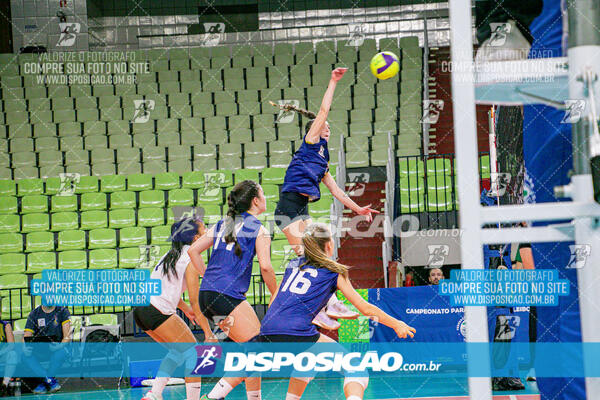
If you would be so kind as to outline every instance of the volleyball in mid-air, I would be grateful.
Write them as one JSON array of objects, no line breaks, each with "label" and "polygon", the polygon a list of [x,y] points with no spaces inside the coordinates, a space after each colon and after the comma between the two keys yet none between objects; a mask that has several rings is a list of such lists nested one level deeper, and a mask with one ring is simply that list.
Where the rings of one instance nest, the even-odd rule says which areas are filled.
[{"label": "volleyball in mid-air", "polygon": [[398,73],[399,69],[399,61],[397,56],[393,53],[388,51],[384,51],[376,54],[371,60],[370,64],[371,72],[379,79],[383,80],[388,79],[394,77]]}]

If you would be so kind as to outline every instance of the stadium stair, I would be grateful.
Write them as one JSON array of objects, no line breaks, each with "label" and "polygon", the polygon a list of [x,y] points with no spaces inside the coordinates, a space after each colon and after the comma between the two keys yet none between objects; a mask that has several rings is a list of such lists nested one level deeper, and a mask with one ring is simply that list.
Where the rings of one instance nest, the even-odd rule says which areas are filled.
[{"label": "stadium stair", "polygon": [[[377,233],[376,235],[367,237],[352,237],[351,232],[347,232],[341,239],[341,245],[338,251],[339,261],[352,267],[350,270],[350,277],[355,288],[367,288],[384,287],[384,281],[381,254],[381,245],[383,241],[383,233]],[[385,200],[385,182],[371,182],[366,184],[364,192],[359,196],[349,196],[358,204],[362,206],[371,203],[373,208],[383,212]],[[364,231],[379,225],[383,229],[383,222],[378,223],[376,219],[371,225],[364,220],[356,224],[357,231]],[[343,229],[353,229],[348,220],[357,216],[357,215],[349,209],[344,209],[344,216]],[[349,191],[353,188],[347,185],[346,190]]]}]

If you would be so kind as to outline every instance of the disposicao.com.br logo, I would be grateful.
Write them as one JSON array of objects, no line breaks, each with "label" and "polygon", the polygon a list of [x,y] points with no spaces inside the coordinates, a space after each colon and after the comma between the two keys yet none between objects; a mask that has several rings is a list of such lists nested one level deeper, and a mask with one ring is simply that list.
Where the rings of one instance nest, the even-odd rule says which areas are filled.
[{"label": "disposicao.com.br logo", "polygon": [[353,373],[370,372],[421,371],[438,371],[441,364],[433,362],[425,363],[405,363],[402,354],[395,352],[388,352],[380,355],[375,350],[364,353],[356,352],[322,352],[318,353],[304,352],[296,354],[289,352],[261,352],[253,353],[231,352],[226,354],[224,369],[227,372],[259,372],[280,371],[287,368],[300,372],[349,372]]}]

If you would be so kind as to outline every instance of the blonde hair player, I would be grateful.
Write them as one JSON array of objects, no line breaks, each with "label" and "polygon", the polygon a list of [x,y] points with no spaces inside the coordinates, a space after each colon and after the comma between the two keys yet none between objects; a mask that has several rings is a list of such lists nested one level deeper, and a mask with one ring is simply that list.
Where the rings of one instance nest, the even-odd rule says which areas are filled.
[{"label": "blonde hair player", "polygon": [[[304,249],[304,255],[289,262],[283,279],[262,322],[259,336],[252,341],[267,343],[281,342],[298,343],[334,342],[331,338],[319,333],[311,322],[314,317],[338,288],[363,315],[376,319],[380,323],[392,328],[400,338],[413,337],[416,330],[405,323],[391,316],[362,298],[353,287],[348,277],[348,267],[333,260],[334,243],[328,226],[316,222],[307,227],[302,238]],[[348,400],[362,400],[368,381],[368,377],[346,377],[344,381],[344,394]],[[297,378],[291,377],[285,400],[299,400],[308,384],[312,378]],[[225,397],[228,393],[222,392],[220,397],[203,396],[202,400],[211,400]]]}]

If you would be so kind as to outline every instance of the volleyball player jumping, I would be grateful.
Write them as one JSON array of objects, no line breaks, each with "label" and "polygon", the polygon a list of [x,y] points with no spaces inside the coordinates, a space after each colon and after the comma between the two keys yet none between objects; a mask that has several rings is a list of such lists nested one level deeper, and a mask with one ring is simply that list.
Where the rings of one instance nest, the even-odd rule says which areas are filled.
[{"label": "volleyball player jumping", "polygon": [[[208,322],[199,311],[198,304],[198,295],[199,277],[204,271],[204,263],[200,264],[198,269],[191,264],[187,251],[191,244],[205,232],[204,226],[191,219],[184,219],[173,224],[171,230],[172,247],[166,255],[161,258],[151,273],[151,279],[160,279],[162,288],[160,296],[151,296],[150,305],[137,307],[133,311],[134,320],[138,326],[157,342],[164,343],[196,343],[195,337],[188,326],[176,313],[178,308],[182,310],[188,318],[201,327],[204,332],[206,341],[215,341]],[[172,349],[162,362],[157,376],[154,380],[151,390],[145,394],[142,400],[161,400],[163,391],[169,379],[170,374],[186,359],[183,352]],[[201,381],[199,377],[185,377],[187,400],[199,399],[201,387]],[[191,307],[183,301],[182,295],[186,288],[189,294]]]},{"label": "volleyball player jumping", "polygon": [[[333,196],[345,206],[359,215],[364,215],[369,223],[373,220],[372,214],[379,214],[377,210],[370,208],[371,204],[361,207],[356,204],[336,183],[329,171],[329,158],[328,143],[330,136],[330,131],[327,119],[337,82],[342,78],[348,68],[337,68],[332,71],[331,78],[321,104],[318,114],[287,104],[278,107],[287,111],[296,112],[309,119],[305,129],[306,133],[299,148],[295,153],[286,172],[280,198],[275,211],[275,222],[285,235],[289,243],[298,255],[302,255],[301,242],[302,234],[306,226],[312,222],[308,210],[308,203],[317,201],[321,198],[320,187],[321,181],[329,189]],[[340,325],[330,318],[357,318],[358,314],[349,310],[333,295],[327,305],[326,313],[320,313],[315,320],[315,324],[327,329],[337,329]]]}]

